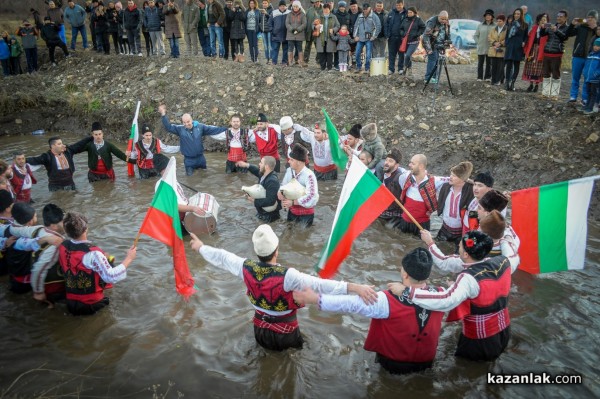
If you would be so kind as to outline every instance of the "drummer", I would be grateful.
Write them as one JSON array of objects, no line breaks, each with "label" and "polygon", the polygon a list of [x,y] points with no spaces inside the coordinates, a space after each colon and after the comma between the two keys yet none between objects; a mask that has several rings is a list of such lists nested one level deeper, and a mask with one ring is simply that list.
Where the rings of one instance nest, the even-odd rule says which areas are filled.
[{"label": "drummer", "polygon": [[[185,228],[183,221],[186,213],[189,212],[193,212],[199,215],[204,215],[205,211],[198,206],[188,205],[188,199],[185,194],[181,186],[177,181],[176,188],[176,194],[178,202],[178,208],[182,229],[182,234],[189,234]],[[162,177],[167,167],[169,162],[169,158],[164,155],[160,154],[155,154],[153,158],[154,167]],[[160,184],[160,179],[155,186],[155,191],[157,190]]]}]

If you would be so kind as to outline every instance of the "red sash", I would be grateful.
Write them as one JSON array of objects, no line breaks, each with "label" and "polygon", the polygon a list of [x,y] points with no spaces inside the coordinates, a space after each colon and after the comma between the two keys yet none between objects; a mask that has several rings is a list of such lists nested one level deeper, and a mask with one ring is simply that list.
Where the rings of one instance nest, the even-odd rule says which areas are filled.
[{"label": "red sash", "polygon": [[334,164],[323,167],[324,166],[318,166],[315,162],[314,166],[314,170],[317,172],[322,173],[327,173],[332,171],[336,169],[338,167]]},{"label": "red sash", "polygon": [[493,336],[507,328],[510,324],[510,319],[508,309],[505,308],[493,314],[477,315],[468,315],[463,320],[463,335],[470,339],[484,339]]},{"label": "red sash", "polygon": [[243,149],[241,148],[230,147],[229,149],[228,156],[227,160],[233,162],[241,161],[245,161],[247,160],[247,156]]},{"label": "red sash", "polygon": [[102,159],[98,159],[98,161],[97,166],[95,170],[90,169],[90,173],[91,172],[98,175],[104,175],[108,176],[110,180],[114,181],[115,179],[114,169],[107,169],[105,164],[103,160]]},{"label": "red sash", "polygon": [[306,208],[299,205],[294,205],[288,209],[293,214],[299,216],[306,215],[310,215],[314,214],[314,208]]}]

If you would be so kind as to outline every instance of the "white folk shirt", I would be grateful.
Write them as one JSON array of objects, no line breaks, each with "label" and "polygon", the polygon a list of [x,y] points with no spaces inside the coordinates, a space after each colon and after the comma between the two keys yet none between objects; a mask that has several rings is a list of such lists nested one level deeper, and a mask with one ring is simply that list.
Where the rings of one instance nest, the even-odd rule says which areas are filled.
[{"label": "white folk shirt", "polygon": [[281,183],[282,186],[290,182],[292,178],[296,178],[299,183],[306,188],[306,194],[296,200],[299,205],[305,208],[314,208],[318,202],[319,198],[317,179],[313,171],[305,167],[297,174],[291,167],[286,170],[285,175]]},{"label": "white folk shirt", "polygon": [[[419,183],[418,185],[415,178],[415,181],[412,181],[410,186],[407,191],[406,196],[417,202],[424,202],[424,201],[419,191]],[[436,192],[438,195],[441,188],[444,183],[449,182],[450,178],[446,177],[434,176],[434,181]],[[410,174],[410,170],[405,172],[399,176],[399,181],[400,185],[404,190],[404,186],[407,182],[408,177]],[[424,178],[421,183],[425,182],[429,180],[430,176],[426,174]]]},{"label": "white folk shirt", "polygon": [[278,140],[281,139],[281,129],[279,125],[271,124],[269,124],[267,128],[263,131],[250,129],[248,132],[248,136],[249,142],[254,143],[256,142],[256,138],[255,135],[257,135],[263,140],[268,142],[269,140],[269,127],[274,129],[276,131]]},{"label": "white folk shirt", "polygon": [[[157,147],[159,147],[161,153],[171,154],[176,153],[180,151],[180,146],[171,146],[163,144],[161,140],[157,138]],[[147,151],[146,159],[153,159],[153,153],[149,151],[151,143],[147,144],[142,141],[142,144]],[[132,159],[137,159],[138,155],[137,150],[134,145],[129,158]]]},{"label": "white folk shirt", "polygon": [[[243,148],[241,140],[241,129],[235,130],[230,128],[216,135],[211,136],[214,140],[225,141],[229,132],[231,132],[232,136],[231,140],[229,142],[229,146],[232,148]],[[266,136],[268,137],[268,131]]]},{"label": "white folk shirt", "polygon": [[[104,282],[109,283],[116,283],[126,278],[127,274],[127,269],[122,263],[115,267],[112,267],[103,253],[99,251],[94,250],[84,254],[82,261],[83,265],[88,269],[98,273]],[[70,241],[75,244],[88,243],[92,243],[89,241],[81,241],[72,240]]]},{"label": "white folk shirt", "polygon": [[315,133],[302,126],[298,124],[294,124],[293,127],[295,130],[299,131],[302,139],[303,140],[310,143],[312,150],[312,154],[315,165],[322,167],[327,167],[333,165],[331,150],[330,144],[328,139],[319,142],[315,138]]},{"label": "white folk shirt", "polygon": [[[311,287],[315,292],[332,294],[336,295],[347,294],[347,283],[342,281],[338,281],[323,279],[300,272],[293,268],[288,268],[284,278],[283,288],[287,293],[296,290],[302,290],[307,287]],[[205,260],[218,268],[229,272],[243,281],[243,266],[245,259],[225,250],[212,247],[207,245],[200,246],[199,252]],[[281,312],[264,309],[253,305],[255,309],[273,316],[279,316],[291,313],[291,310]]]},{"label": "white folk shirt", "polygon": [[459,190],[457,194],[453,188],[454,187],[450,187],[450,192],[446,198],[443,212],[442,217],[444,224],[451,228],[462,228],[462,221],[460,215],[460,202],[462,195],[462,190]]},{"label": "white folk shirt", "polygon": [[31,189],[33,184],[32,181],[31,176],[28,171],[27,169],[28,163],[24,168],[20,168],[18,165],[14,164],[14,166],[18,169],[21,174],[25,176],[23,180],[22,188],[20,189],[24,190]]}]

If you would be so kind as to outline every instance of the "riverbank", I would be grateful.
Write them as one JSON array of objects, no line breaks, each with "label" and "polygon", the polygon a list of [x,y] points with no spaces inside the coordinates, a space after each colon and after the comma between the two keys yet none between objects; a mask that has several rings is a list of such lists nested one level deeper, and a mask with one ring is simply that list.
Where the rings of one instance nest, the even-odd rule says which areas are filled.
[{"label": "riverbank", "polygon": [[[71,131],[87,134],[93,121],[101,121],[107,138],[124,142],[129,135],[131,121],[137,100],[142,100],[140,120],[153,126],[155,132],[168,144],[175,140],[163,130],[156,109],[161,102],[167,103],[170,117],[175,118],[188,111],[202,123],[226,126],[232,113],[241,113],[243,125],[251,126],[262,111],[276,124],[283,115],[291,115],[295,122],[308,126],[320,121],[323,106],[341,131],[356,123],[375,122],[387,148],[400,147],[406,164],[413,153],[422,152],[429,157],[431,173],[442,174],[459,161],[467,159],[474,163],[476,171],[490,170],[496,178],[497,185],[511,190],[597,174],[600,167],[600,123],[598,117],[584,117],[565,101],[571,75],[564,74],[561,99],[553,101],[525,91],[526,83],[517,82],[517,92],[510,93],[483,82],[475,82],[475,65],[448,65],[455,95],[449,93],[447,82],[442,83],[433,109],[433,87],[428,87],[425,95],[421,94],[424,63],[414,63],[414,80],[405,80],[395,75],[373,77],[335,72],[321,73],[312,61],[309,68],[285,67],[187,57],[175,60],[164,57],[105,56],[90,52],[77,52],[72,58],[60,59],[58,67],[45,66],[35,75],[22,75],[0,80],[0,134],[31,134],[33,130],[43,129],[49,134]],[[224,151],[224,145],[207,139],[206,144],[208,151]],[[598,203],[600,190],[595,190],[593,205]]]}]

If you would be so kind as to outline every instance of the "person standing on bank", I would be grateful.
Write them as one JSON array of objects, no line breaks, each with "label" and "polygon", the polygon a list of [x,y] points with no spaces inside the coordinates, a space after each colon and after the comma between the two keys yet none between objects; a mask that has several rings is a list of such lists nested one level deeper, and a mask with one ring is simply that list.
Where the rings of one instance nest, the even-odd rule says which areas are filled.
[{"label": "person standing on bank", "polygon": [[184,164],[187,176],[193,175],[195,169],[206,169],[206,160],[204,156],[203,136],[208,135],[216,135],[226,130],[228,127],[220,127],[202,124],[193,120],[190,114],[186,113],[182,115],[182,125],[176,125],[171,124],[166,114],[167,110],[166,105],[162,104],[157,108],[161,115],[164,128],[169,132],[179,137],[181,153],[184,155]]},{"label": "person standing on bank", "polygon": [[503,14],[499,14],[496,19],[496,25],[493,30],[491,30],[488,37],[488,41],[490,45],[488,52],[488,56],[491,61],[491,85],[500,86],[504,80],[504,68],[505,42],[507,31],[506,24],[506,16]]},{"label": "person standing on bank", "polygon": [[561,82],[561,71],[562,59],[564,52],[564,44],[568,39],[567,31],[569,27],[566,22],[567,20],[567,11],[561,9],[556,16],[556,24],[541,30],[541,36],[547,36],[548,40],[543,50],[544,55],[543,62],[543,78],[542,95],[548,97],[555,99],[559,97]]},{"label": "person standing on bank", "polygon": [[281,351],[291,348],[301,349],[304,341],[300,333],[297,317],[297,309],[302,308],[293,300],[293,292],[309,287],[318,292],[336,295],[354,293],[360,296],[366,304],[370,304],[376,301],[377,295],[370,286],[323,279],[300,272],[293,268],[288,268],[277,263],[279,252],[279,239],[270,226],[263,223],[252,234],[253,249],[259,260],[245,259],[227,251],[206,245],[192,233],[191,249],[197,252],[209,263],[242,279],[247,289],[246,293],[255,311],[253,320],[255,341],[262,347],[276,351]]},{"label": "person standing on bank", "polygon": [[128,163],[135,163],[136,160],[128,159],[126,155],[113,144],[104,140],[102,128],[99,122],[92,123],[92,132],[93,142],[88,143],[85,148],[88,153],[88,179],[90,183],[107,179],[111,181],[115,181],[115,176],[112,163],[112,155]]},{"label": "person standing on bank", "polygon": [[522,10],[518,8],[514,10],[512,17],[507,24],[507,32],[505,42],[506,49],[505,50],[505,89],[508,91],[515,91],[514,85],[519,74],[520,64],[523,60],[525,56],[524,49],[527,39],[528,25],[525,23]]},{"label": "person standing on bank", "polygon": [[[425,24],[418,14],[416,7],[411,6],[407,8],[407,16],[403,21],[400,29],[401,39],[398,57],[403,58],[402,67],[403,65],[404,70],[398,70],[399,74],[412,78],[412,54],[415,52],[419,45],[421,37],[425,31]],[[398,63],[400,69],[400,60]]]},{"label": "person standing on bank", "polygon": [[319,33],[318,37],[314,37],[316,45],[317,57],[319,60],[320,66],[322,71],[326,70],[331,71],[333,67],[333,57],[337,47],[336,43],[333,39],[334,35],[336,35],[340,27],[336,17],[332,14],[328,4],[323,5],[323,14],[319,24],[315,26]]},{"label": "person standing on bank", "polygon": [[[480,24],[478,26],[474,35],[474,38],[477,44],[478,65],[477,68],[477,81],[491,81],[491,68],[490,57],[488,56],[490,45],[488,38],[491,32],[496,26],[494,22],[494,11],[490,9],[487,9],[484,14],[484,21]],[[485,65],[485,73],[484,70],[484,63]]]}]

